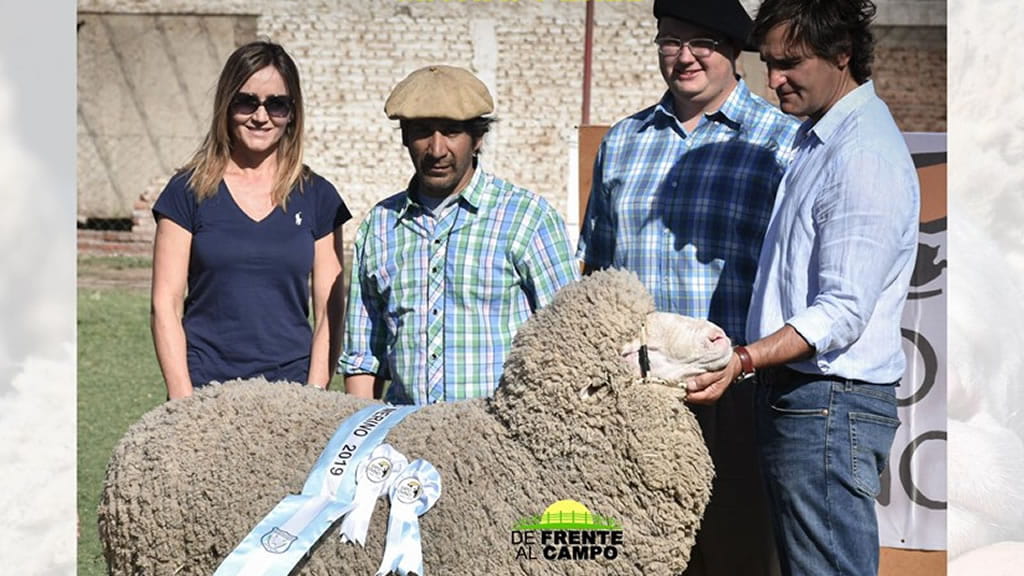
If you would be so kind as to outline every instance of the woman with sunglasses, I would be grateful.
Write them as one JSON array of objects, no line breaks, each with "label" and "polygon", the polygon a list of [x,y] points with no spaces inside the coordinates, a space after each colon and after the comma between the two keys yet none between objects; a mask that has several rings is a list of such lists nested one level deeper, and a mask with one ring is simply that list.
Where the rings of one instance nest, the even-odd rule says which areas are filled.
[{"label": "woman with sunglasses", "polygon": [[[342,224],[352,217],[333,185],[303,164],[303,107],[298,70],[290,56],[277,44],[258,41],[241,46],[228,58],[218,81],[210,130],[192,159],[170,180],[153,207],[157,225],[153,260],[151,326],[157,357],[165,380],[169,399],[190,396],[194,388],[216,381],[262,376],[270,380],[298,381],[325,389],[329,385],[336,349],[334,322],[342,319],[339,310],[341,283],[340,245]],[[309,323],[310,284],[312,288],[313,326]]]}]

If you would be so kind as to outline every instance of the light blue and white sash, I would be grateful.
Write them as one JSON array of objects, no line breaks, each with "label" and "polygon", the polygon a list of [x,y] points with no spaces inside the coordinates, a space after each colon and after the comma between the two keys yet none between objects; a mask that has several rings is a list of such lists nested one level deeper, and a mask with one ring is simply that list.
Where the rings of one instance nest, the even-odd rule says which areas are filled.
[{"label": "light blue and white sash", "polygon": [[214,576],[286,576],[313,545],[336,520],[352,508],[355,491],[356,468],[384,438],[389,430],[409,414],[417,410],[418,406],[373,405],[360,411],[342,423],[315,464],[300,494],[287,496],[250,532],[217,569]]},{"label": "light blue and white sash", "polygon": [[383,576],[390,573],[406,576],[410,573],[424,574],[422,557],[421,536],[418,518],[433,506],[441,494],[441,482],[439,474],[431,463],[417,458],[395,480],[390,492],[391,511],[388,524],[385,553],[376,576]]}]

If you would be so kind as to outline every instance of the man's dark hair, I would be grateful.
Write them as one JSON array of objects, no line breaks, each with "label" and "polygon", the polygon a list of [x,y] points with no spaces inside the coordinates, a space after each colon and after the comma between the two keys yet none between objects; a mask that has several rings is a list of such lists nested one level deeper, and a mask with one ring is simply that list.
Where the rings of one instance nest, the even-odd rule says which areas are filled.
[{"label": "man's dark hair", "polygon": [[489,131],[491,126],[497,119],[493,117],[478,117],[465,122],[466,131],[472,136],[477,139],[481,138]]},{"label": "man's dark hair", "polygon": [[875,4],[870,0],[765,0],[759,8],[754,22],[751,36],[754,43],[760,46],[771,29],[780,24],[789,24],[785,40],[788,45],[795,47],[805,44],[815,56],[835,62],[841,54],[850,54],[849,66],[852,76],[859,85],[870,79],[874,50],[874,38],[870,25],[876,13]]},{"label": "man's dark hair", "polygon": [[[481,139],[490,129],[493,123],[497,121],[497,117],[478,117],[461,121],[449,120],[444,121],[456,126],[461,130],[467,133],[472,137],[477,140]],[[416,120],[400,120],[400,126],[403,137],[403,144],[407,146],[406,134],[410,123],[416,122]]]}]

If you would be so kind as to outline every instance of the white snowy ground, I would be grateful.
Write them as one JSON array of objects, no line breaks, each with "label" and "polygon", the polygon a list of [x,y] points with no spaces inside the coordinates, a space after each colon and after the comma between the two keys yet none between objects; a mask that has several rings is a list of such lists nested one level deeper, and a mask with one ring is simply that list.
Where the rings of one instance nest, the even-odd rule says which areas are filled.
[{"label": "white snowy ground", "polygon": [[1024,45],[1018,40],[1024,29],[1024,7],[1016,0],[977,1],[950,0],[948,10],[949,100],[949,253],[950,269],[948,439],[949,539],[950,575],[1021,573],[1024,562],[1024,326],[1024,87],[1024,77],[1018,70],[1024,59]]},{"label": "white snowy ground", "polygon": [[1,572],[15,574],[73,574],[75,569],[75,404],[74,281],[73,236],[69,230],[64,241],[56,244],[49,226],[73,226],[72,220],[58,221],[58,202],[74,203],[70,193],[59,199],[36,160],[22,148],[10,128],[16,108],[8,80],[0,62],[0,182],[4,183],[0,213],[0,412],[0,459],[4,488],[0,493],[0,521],[6,535],[0,539]]},{"label": "white snowy ground", "polygon": [[12,489],[0,491],[0,513],[8,535],[0,539],[0,556],[3,560],[3,573],[12,574],[55,575],[74,574],[76,566],[75,501],[75,352],[72,344],[68,343],[56,354],[32,355],[21,364],[12,384],[0,398],[0,459],[4,464],[4,476],[14,481]]},{"label": "white snowy ground", "polygon": [[[74,175],[74,4],[61,0],[65,11],[55,10],[57,4],[3,2],[4,17],[0,22],[0,485],[0,527],[0,574],[62,575],[75,573],[75,449],[76,413]],[[20,17],[33,12],[36,18]]]}]

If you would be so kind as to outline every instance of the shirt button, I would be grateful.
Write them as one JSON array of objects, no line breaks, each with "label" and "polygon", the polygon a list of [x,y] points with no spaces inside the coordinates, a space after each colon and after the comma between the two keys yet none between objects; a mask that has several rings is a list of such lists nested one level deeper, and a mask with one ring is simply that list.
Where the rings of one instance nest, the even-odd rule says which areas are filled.
[{"label": "shirt button", "polygon": [[432,353],[431,356],[432,359],[437,359],[437,353]]},{"label": "shirt button", "polygon": [[437,268],[436,266],[432,268],[432,272],[436,274],[438,271],[438,266]]},{"label": "shirt button", "polygon": [[432,312],[434,316],[437,316],[439,312],[438,309],[433,309],[433,311]]},{"label": "shirt button", "polygon": [[434,242],[435,245],[440,245],[441,241],[441,239],[435,239]]}]

